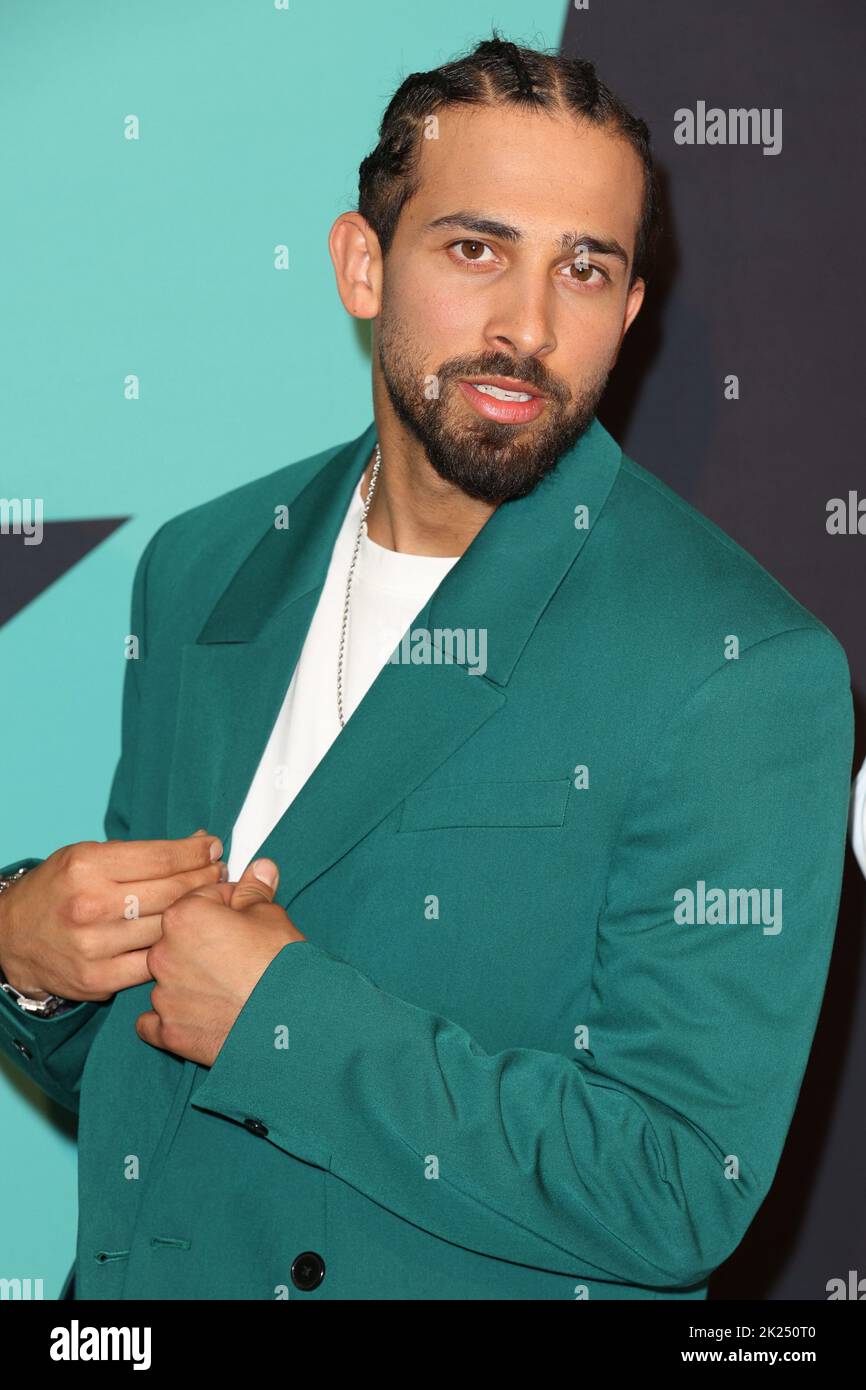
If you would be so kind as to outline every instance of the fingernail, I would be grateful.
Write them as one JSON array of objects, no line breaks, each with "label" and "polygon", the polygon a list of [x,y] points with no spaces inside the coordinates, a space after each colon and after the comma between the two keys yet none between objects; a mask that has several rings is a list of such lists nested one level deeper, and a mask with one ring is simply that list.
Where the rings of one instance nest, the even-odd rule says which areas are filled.
[{"label": "fingernail", "polygon": [[219,838],[213,840],[210,847],[210,860],[213,862],[217,861],[222,855],[222,844]]},{"label": "fingernail", "polygon": [[207,833],[205,828],[200,828],[193,832],[193,837],[202,835]]},{"label": "fingernail", "polygon": [[220,867],[220,881],[227,881],[229,876],[228,865],[224,863]]},{"label": "fingernail", "polygon": [[259,859],[252,864],[255,876],[272,888],[276,882],[276,867],[271,861],[264,859]]}]

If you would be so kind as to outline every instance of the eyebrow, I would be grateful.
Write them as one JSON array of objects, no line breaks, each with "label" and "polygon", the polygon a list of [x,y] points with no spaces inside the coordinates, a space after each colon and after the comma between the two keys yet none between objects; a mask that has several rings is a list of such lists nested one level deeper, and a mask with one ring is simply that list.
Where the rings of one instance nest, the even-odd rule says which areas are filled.
[{"label": "eyebrow", "polygon": [[[517,227],[484,217],[472,212],[461,210],[438,218],[426,224],[422,230],[429,231],[449,227],[472,230],[483,236],[488,236],[517,245],[524,240],[523,232]],[[559,253],[575,252],[582,247],[592,254],[612,257],[618,260],[628,269],[629,255],[615,238],[600,238],[590,234],[581,234],[577,232],[565,232],[552,243]]]}]

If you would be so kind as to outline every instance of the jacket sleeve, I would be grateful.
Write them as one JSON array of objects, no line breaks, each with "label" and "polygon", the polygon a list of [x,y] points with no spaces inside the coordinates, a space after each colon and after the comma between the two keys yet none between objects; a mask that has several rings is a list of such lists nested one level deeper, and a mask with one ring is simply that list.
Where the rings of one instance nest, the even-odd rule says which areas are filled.
[{"label": "jacket sleeve", "polygon": [[24,1012],[5,991],[0,991],[0,1052],[8,1057],[48,1095],[65,1108],[77,1114],[81,1078],[91,1044],[105,1018],[107,1004],[95,1001],[82,1001],[67,1009],[45,1018]]},{"label": "jacket sleeve", "polygon": [[[82,1001],[47,1018],[23,1011],[5,991],[0,990],[0,1050],[31,1076],[41,1089],[63,1106],[77,1114],[81,1080],[90,1047],[105,1018],[110,1001]],[[106,838],[126,838],[129,830],[140,698],[140,661],[130,659],[126,662],[123,691],[121,756],[116,768],[104,822]],[[140,637],[140,652],[146,649],[145,594],[148,568],[159,530],[147,545],[137,565],[132,591],[130,632]],[[36,867],[43,860],[31,857],[6,866],[0,872],[8,874],[21,866]],[[14,884],[8,891],[16,892]]]},{"label": "jacket sleeve", "polygon": [[[686,1287],[703,1281],[736,1248],[772,1182],[799,1092],[819,1013],[835,930],[845,846],[853,744],[853,712],[846,655],[831,634],[818,627],[786,631],[757,643],[712,673],[656,735],[636,776],[609,863],[606,898],[596,925],[596,959],[586,1008],[586,981],[575,981],[575,1023],[588,1026],[588,1048],[572,1055],[515,1047],[490,1055],[456,1022],[403,1001],[309,940],[284,946],[261,976],[191,1104],[235,1120],[257,1119],[250,1142],[267,1142],[329,1171],[385,1208],[439,1238],[497,1258],[561,1273],[660,1288]],[[736,922],[688,921],[683,889],[698,894],[712,890],[768,890],[765,908],[727,912]],[[274,1046],[279,1026],[289,1026],[289,1048]],[[546,929],[542,915],[526,935]]]}]

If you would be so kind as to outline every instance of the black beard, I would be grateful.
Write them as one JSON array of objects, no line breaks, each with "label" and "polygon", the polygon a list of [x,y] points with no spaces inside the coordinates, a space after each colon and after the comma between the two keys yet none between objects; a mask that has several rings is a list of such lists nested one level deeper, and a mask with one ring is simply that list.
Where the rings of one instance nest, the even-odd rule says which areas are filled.
[{"label": "black beard", "polygon": [[[450,359],[435,374],[440,394],[436,400],[425,396],[425,373],[406,346],[405,335],[394,334],[383,313],[380,329],[378,356],[385,384],[396,415],[422,446],[433,468],[441,477],[471,497],[493,505],[527,496],[581,437],[592,422],[607,383],[609,372],[581,388],[569,406],[565,388],[549,375],[536,358],[516,359],[500,352]],[[455,425],[448,407],[451,394],[459,392],[456,383],[461,378],[488,375],[510,376],[526,382],[550,397],[542,424],[517,426],[478,418]]]}]

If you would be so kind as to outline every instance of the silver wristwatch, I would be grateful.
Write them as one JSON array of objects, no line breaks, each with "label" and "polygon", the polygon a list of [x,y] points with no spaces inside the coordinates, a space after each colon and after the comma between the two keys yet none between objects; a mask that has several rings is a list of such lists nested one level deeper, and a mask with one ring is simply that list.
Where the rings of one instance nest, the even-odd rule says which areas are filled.
[{"label": "silver wristwatch", "polygon": [[[45,999],[37,1000],[25,995],[8,982],[0,969],[0,988],[12,998],[23,1011],[43,1017],[49,1017],[57,1012],[70,1006],[74,1002],[55,995],[49,994]],[[18,868],[14,873],[7,875],[0,873],[0,893],[4,892],[9,886],[17,881],[27,873],[32,865],[26,865]]]}]

